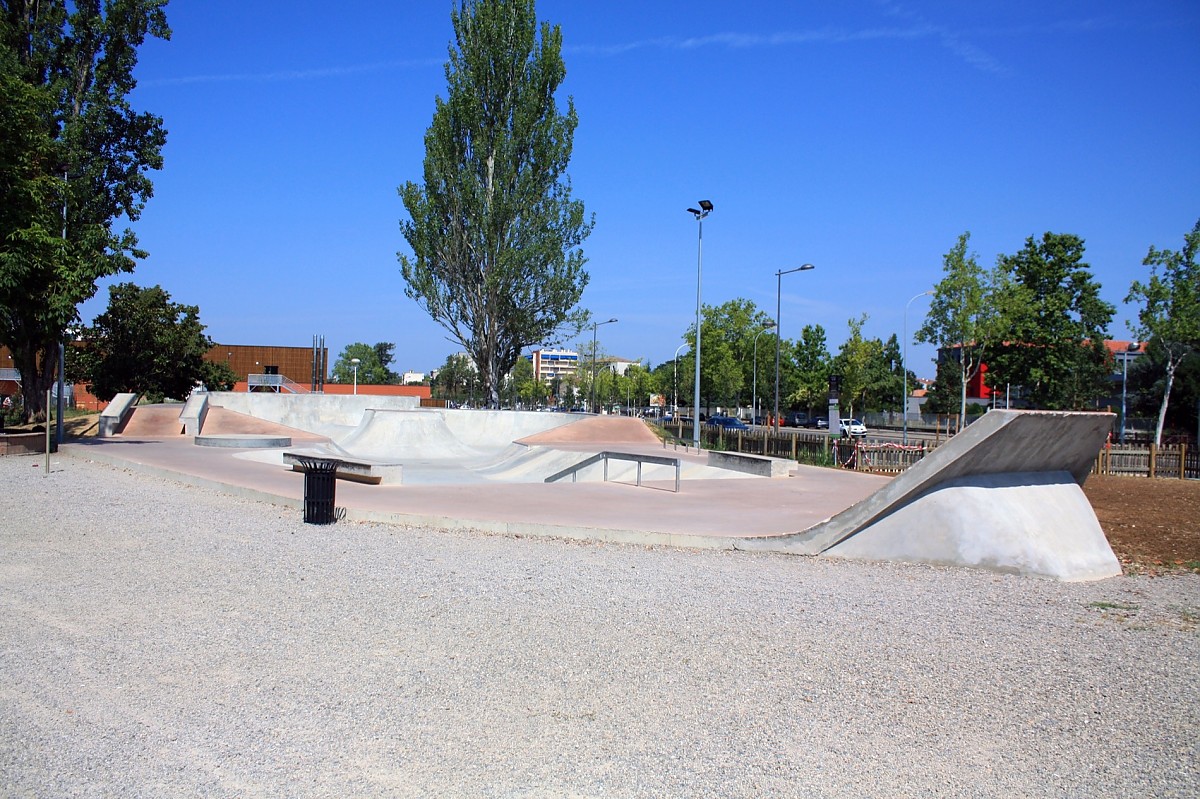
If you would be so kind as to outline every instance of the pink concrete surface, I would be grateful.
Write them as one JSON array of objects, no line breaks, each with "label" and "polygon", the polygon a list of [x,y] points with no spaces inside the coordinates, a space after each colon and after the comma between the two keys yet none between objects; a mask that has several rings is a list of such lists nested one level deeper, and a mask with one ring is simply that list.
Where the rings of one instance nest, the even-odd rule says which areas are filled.
[{"label": "pink concrete surface", "polygon": [[611,416],[594,416],[538,433],[519,440],[520,444],[550,446],[562,444],[592,444],[597,443],[618,444],[659,444],[659,439],[643,420],[629,417]]},{"label": "pink concrete surface", "polygon": [[[206,435],[222,435],[245,434],[290,436],[295,441],[322,441],[327,439],[318,435],[212,405],[208,410],[202,431]],[[183,404],[138,405],[132,413],[124,429],[116,438],[184,438],[191,444],[191,437],[185,436],[179,416],[183,409]]]},{"label": "pink concrete surface", "polygon": [[[338,481],[336,505],[347,508],[349,517],[431,527],[473,527],[510,534],[555,535],[648,544],[719,546],[739,537],[781,535],[807,529],[870,495],[890,479],[879,476],[801,466],[793,477],[682,481],[680,493],[673,492],[673,481],[651,482],[640,487],[622,482],[496,483],[483,482],[449,485],[374,486]],[[187,482],[292,505],[302,501],[304,476],[285,467],[232,457],[237,451],[193,446],[191,438],[174,434],[158,438],[129,436],[81,441],[63,446],[63,454],[88,458]],[[644,442],[635,446],[603,438],[606,431],[628,436],[637,420],[599,419],[576,430],[562,449],[631,449],[689,459],[704,458],[703,454],[681,452]]]}]

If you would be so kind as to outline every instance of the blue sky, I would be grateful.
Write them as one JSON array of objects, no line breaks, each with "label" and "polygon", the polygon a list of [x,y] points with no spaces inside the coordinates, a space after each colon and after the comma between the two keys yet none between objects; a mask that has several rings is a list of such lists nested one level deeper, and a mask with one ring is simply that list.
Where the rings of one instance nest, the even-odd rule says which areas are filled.
[{"label": "blue sky", "polygon": [[[942,257],[964,230],[984,266],[1047,231],[1080,235],[1105,298],[1119,307],[1111,334],[1124,339],[1135,310],[1121,303],[1150,245],[1178,249],[1200,214],[1200,6],[1192,2],[1024,2],[654,2],[539,0],[538,16],[562,27],[567,78],[561,94],[573,96],[580,119],[570,171],[575,194],[595,216],[595,231],[584,246],[591,278],[582,303],[599,318],[621,320],[599,329],[604,351],[657,364],[672,358],[695,314],[697,224],[685,209],[706,198],[716,205],[704,228],[703,299],[711,305],[742,296],[774,316],[778,270],[813,262],[817,269],[783,277],[783,337],[796,338],[803,323],[824,324],[834,351],[846,336],[848,318],[868,313],[867,335],[901,334],[906,302],[941,278]],[[155,194],[135,228],[150,256],[131,277],[141,285],[164,285],[175,301],[198,305],[210,335],[220,343],[308,346],[322,333],[334,357],[349,342],[395,341],[397,370],[434,369],[459,348],[405,293],[395,253],[408,248],[397,226],[404,212],[395,188],[420,176],[435,95],[444,95],[450,2],[271,3],[252,0],[177,1],[167,8],[173,40],[148,43],[141,51],[134,105],[161,115],[169,132],[164,170],[154,174]],[[931,348],[910,346],[910,369],[932,378]],[[107,303],[106,285],[80,312],[88,323]],[[911,335],[923,320],[924,299],[914,302],[906,324]]]}]

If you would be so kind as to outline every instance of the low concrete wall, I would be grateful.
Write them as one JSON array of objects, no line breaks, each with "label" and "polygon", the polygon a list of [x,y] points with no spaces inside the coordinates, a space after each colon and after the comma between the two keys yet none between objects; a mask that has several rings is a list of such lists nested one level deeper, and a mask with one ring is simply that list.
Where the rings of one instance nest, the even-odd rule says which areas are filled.
[{"label": "low concrete wall", "polygon": [[112,399],[101,413],[97,433],[98,437],[109,437],[120,433],[128,421],[137,402],[138,395],[131,393],[119,393]]},{"label": "low concrete wall", "polygon": [[419,408],[420,397],[403,396],[330,395],[326,394],[292,394],[268,392],[209,392],[208,397],[211,405],[320,435],[335,438],[358,426],[366,409],[384,409],[407,410]]},{"label": "low concrete wall", "polygon": [[735,452],[715,451],[708,451],[707,462],[709,466],[764,477],[786,477],[798,464],[794,461],[766,456]]},{"label": "low concrete wall", "polygon": [[0,456],[17,455],[40,454],[45,452],[46,436],[45,432],[30,432],[28,433],[14,433],[0,434]]}]

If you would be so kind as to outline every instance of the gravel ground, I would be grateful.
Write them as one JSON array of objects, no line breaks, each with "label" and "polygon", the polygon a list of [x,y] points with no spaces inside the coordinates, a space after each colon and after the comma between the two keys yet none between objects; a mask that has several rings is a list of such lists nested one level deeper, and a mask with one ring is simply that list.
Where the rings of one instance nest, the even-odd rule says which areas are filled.
[{"label": "gravel ground", "polygon": [[977,571],[754,554],[627,547],[427,531],[370,524],[304,525],[297,510],[251,502],[64,457],[43,477],[41,458],[0,457],[0,790],[4,796],[86,797],[421,796],[538,797],[744,796],[859,797],[1079,797],[1196,796],[1200,778],[1200,576],[1128,577],[1070,585]]}]

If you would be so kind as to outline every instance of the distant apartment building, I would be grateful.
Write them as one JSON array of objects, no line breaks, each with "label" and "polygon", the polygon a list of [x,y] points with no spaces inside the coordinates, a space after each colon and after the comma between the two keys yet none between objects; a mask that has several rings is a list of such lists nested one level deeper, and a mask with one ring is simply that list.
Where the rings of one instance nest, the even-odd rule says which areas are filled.
[{"label": "distant apartment building", "polygon": [[544,348],[538,348],[525,357],[532,361],[534,373],[541,381],[550,382],[560,377],[575,374],[579,366],[579,353],[573,350]]}]

